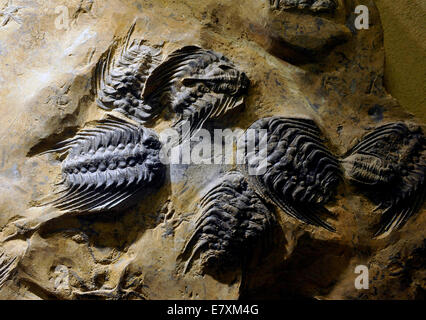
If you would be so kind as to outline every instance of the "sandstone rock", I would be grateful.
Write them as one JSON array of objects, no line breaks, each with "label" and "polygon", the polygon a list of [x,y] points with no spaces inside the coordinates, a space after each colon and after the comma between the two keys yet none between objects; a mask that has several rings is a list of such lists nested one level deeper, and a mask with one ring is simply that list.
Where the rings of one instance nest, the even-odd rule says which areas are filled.
[{"label": "sandstone rock", "polygon": [[[322,146],[339,161],[373,129],[391,122],[402,122],[425,129],[421,119],[410,114],[389,95],[383,84],[384,55],[383,34],[377,9],[372,1],[367,1],[370,12],[370,30],[357,30],[353,27],[355,6],[366,1],[340,1],[329,10],[279,9],[262,0],[238,1],[233,0],[179,1],[77,1],[55,2],[14,0],[1,9],[0,24],[0,210],[0,299],[235,299],[240,298],[369,299],[423,299],[426,286],[424,260],[426,219],[422,199],[416,211],[401,227],[375,239],[381,211],[374,212],[376,198],[344,177],[329,201],[318,201],[329,212],[322,217],[336,232],[305,223],[291,216],[284,206],[256,191],[235,162],[219,164],[171,164],[166,166],[165,180],[129,208],[112,211],[100,209],[96,212],[67,212],[44,204],[53,198],[54,184],[60,182],[63,158],[59,153],[44,153],[87,128],[112,117],[152,130],[158,134],[179,124],[179,120],[198,119],[196,128],[245,130],[261,118],[272,117],[311,119],[326,138]],[[236,201],[228,204],[223,190],[221,204],[212,209],[233,214],[215,223],[226,227],[213,238],[234,236],[235,225],[260,232],[238,233],[236,244],[267,234],[268,246],[258,245],[235,266],[220,265],[211,272],[204,265],[211,253],[195,255],[185,273],[181,265],[186,262],[185,245],[197,229],[196,218],[207,210],[201,202],[229,171],[237,172],[240,187],[224,184]],[[366,265],[370,272],[369,289],[359,290],[354,287],[356,265]],[[99,99],[99,71],[108,61],[112,62],[107,85],[106,94]],[[405,158],[419,163],[420,176],[424,178],[424,148]],[[228,254],[228,244],[218,241],[222,246],[209,247],[214,257]],[[131,155],[122,151],[123,159],[108,158],[109,162],[125,160],[124,169],[131,165]],[[256,214],[268,216],[268,228],[257,228],[253,223],[261,224]],[[423,182],[406,192],[420,196],[425,187]],[[122,58],[121,48],[130,48],[137,43],[137,50]],[[187,51],[201,53],[188,67]],[[137,60],[145,48],[154,58]],[[242,220],[231,219],[245,209]],[[114,146],[119,147],[121,137],[117,133]],[[152,111],[155,116],[144,118],[142,113]],[[148,79],[151,74],[157,75],[153,84]],[[199,238],[208,241],[211,237],[205,235]],[[144,92],[146,82],[152,87]]]}]

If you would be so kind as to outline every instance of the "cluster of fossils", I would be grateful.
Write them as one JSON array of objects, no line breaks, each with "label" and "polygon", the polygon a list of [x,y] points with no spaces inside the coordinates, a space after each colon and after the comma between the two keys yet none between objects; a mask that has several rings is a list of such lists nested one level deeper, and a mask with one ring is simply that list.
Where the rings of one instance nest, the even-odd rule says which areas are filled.
[{"label": "cluster of fossils", "polygon": [[[334,228],[320,217],[328,212],[324,205],[332,200],[339,184],[344,178],[359,186],[382,211],[382,217],[376,236],[400,227],[422,206],[425,194],[426,140],[420,128],[399,122],[386,124],[372,130],[344,155],[336,156],[329,150],[318,126],[310,119],[274,116],[257,120],[247,129],[263,129],[267,131],[267,165],[264,173],[248,174],[249,169],[256,171],[253,151],[246,151],[244,165],[219,177],[215,185],[202,199],[194,219],[194,231],[187,240],[179,257],[185,272],[189,270],[194,260],[199,258],[203,271],[239,266],[257,244],[267,237],[276,220],[273,207],[277,206],[288,215],[303,222],[335,232]],[[109,116],[78,132],[75,137],[59,143],[51,152],[62,153],[62,179],[56,199],[48,203],[64,212],[76,212],[80,213],[122,209],[161,187],[164,181],[166,168],[160,160],[161,144],[157,134],[148,128],[156,119],[166,115],[175,115],[174,127],[179,127],[185,122],[189,123],[191,132],[180,141],[189,140],[207,121],[220,118],[243,104],[250,83],[245,73],[239,71],[233,63],[221,54],[194,46],[183,47],[163,59],[160,48],[145,45],[143,41],[130,41],[131,30],[120,52],[110,50],[97,66],[97,105],[108,112]],[[311,1],[281,1],[272,2],[278,7],[335,8],[335,2],[331,0]],[[113,112],[119,112],[130,120],[114,116]]]}]

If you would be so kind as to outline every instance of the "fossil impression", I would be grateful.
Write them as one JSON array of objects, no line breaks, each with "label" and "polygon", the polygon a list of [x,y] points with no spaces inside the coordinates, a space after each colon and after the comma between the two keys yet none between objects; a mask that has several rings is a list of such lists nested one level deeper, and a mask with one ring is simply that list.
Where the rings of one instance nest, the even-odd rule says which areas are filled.
[{"label": "fossil impression", "polygon": [[269,0],[271,7],[278,9],[307,9],[315,12],[332,11],[336,9],[337,5],[336,0]]},{"label": "fossil impression", "polygon": [[101,108],[108,111],[115,110],[122,113],[132,119],[144,123],[156,117],[161,110],[153,108],[152,104],[147,104],[142,97],[142,94],[147,78],[154,68],[160,64],[160,49],[144,45],[142,41],[138,41],[134,40],[130,43],[130,36],[132,33],[135,25],[132,26],[127,36],[125,44],[117,57],[111,57],[112,53],[110,49],[107,57],[98,64],[96,77],[98,93],[97,103]]},{"label": "fossil impression", "polygon": [[[260,119],[253,124],[248,129],[267,129],[267,156],[266,173],[257,172],[259,163],[254,149],[246,152],[245,173],[252,172],[249,176],[251,181],[259,192],[276,204],[287,214],[306,223],[323,227],[331,232],[336,230],[317,216],[318,213],[330,213],[323,205],[331,199],[341,179],[341,170],[338,160],[328,151],[320,137],[321,133],[316,124],[311,120],[307,119],[274,117]],[[259,136],[255,136],[255,145],[259,145]]]},{"label": "fossil impression", "polygon": [[152,104],[154,109],[168,108],[179,115],[178,121],[174,124],[178,129],[188,120],[190,129],[183,133],[182,141],[194,134],[197,129],[201,128],[207,120],[219,118],[231,110],[243,104],[244,100],[244,94],[248,91],[249,81],[245,73],[238,71],[232,62],[220,54],[194,46],[186,46],[172,53],[167,60],[154,70],[147,80],[143,94],[145,100]]},{"label": "fossil impression", "polygon": [[0,288],[4,283],[4,282],[8,280],[12,274],[16,266],[18,261],[18,257],[9,257],[4,253],[0,251]]},{"label": "fossil impression", "polygon": [[65,187],[57,194],[64,194],[49,204],[50,204],[64,211],[89,212],[94,211],[107,210],[127,205],[130,198],[139,193],[146,193],[152,189],[159,187],[163,180],[165,169],[159,158],[161,144],[154,132],[141,126],[137,126],[115,118],[98,121],[95,127],[81,130],[76,136],[60,143],[56,149],[48,152],[62,152],[67,155],[62,164],[63,181],[59,183]]},{"label": "fossil impression", "polygon": [[195,223],[195,231],[186,243],[180,257],[185,263],[184,272],[188,271],[193,260],[200,254],[202,267],[204,271],[223,268],[227,269],[241,265],[259,240],[264,239],[274,222],[275,218],[247,182],[244,176],[238,172],[230,172],[223,176],[218,182],[202,199],[200,203],[200,211]]},{"label": "fossil impression", "polygon": [[378,127],[368,134],[347,153],[342,163],[347,177],[357,184],[367,188],[373,200],[378,200],[379,204],[376,210],[383,210],[381,221],[376,236],[401,227],[414,213],[420,209],[424,200],[426,190],[425,186],[426,162],[426,141],[421,129],[415,126],[410,127],[401,122],[395,122]]}]

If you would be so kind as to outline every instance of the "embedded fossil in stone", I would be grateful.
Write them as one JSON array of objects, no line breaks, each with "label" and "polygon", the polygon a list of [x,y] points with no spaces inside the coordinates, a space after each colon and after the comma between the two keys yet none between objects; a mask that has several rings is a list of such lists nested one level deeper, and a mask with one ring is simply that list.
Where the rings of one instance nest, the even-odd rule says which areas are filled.
[{"label": "embedded fossil in stone", "polygon": [[316,12],[332,11],[336,9],[337,5],[336,0],[269,0],[270,5],[272,8],[285,10],[292,9],[305,9]]},{"label": "embedded fossil in stone", "polygon": [[62,152],[67,155],[62,164],[63,179],[60,184],[65,187],[57,194],[64,194],[52,202],[48,203],[64,211],[87,212],[105,210],[126,206],[133,197],[141,193],[146,193],[160,186],[163,181],[165,170],[164,166],[160,161],[161,144],[154,132],[141,126],[137,126],[116,118],[111,118],[98,121],[94,127],[81,130],[75,137],[59,143],[56,149],[47,152]]},{"label": "embedded fossil in stone", "polygon": [[186,243],[179,259],[185,262],[184,272],[188,271],[194,259],[200,255],[203,272],[219,268],[230,268],[240,266],[253,248],[260,241],[264,239],[274,222],[275,218],[247,182],[244,176],[240,172],[231,171],[221,178],[216,184],[202,199],[200,203],[200,211],[195,222],[195,230]]},{"label": "embedded fossil in stone", "polygon": [[0,253],[0,287],[10,278],[13,273],[13,272],[16,267],[18,261],[17,257],[8,257],[5,253],[1,252]]},{"label": "embedded fossil in stone", "polygon": [[130,37],[135,26],[134,23],[129,31],[124,45],[119,53],[118,57],[112,57],[112,50],[110,49],[106,58],[100,61],[97,67],[96,74],[97,95],[98,93],[97,103],[101,108],[108,111],[115,110],[120,112],[132,119],[143,123],[156,117],[161,110],[153,108],[151,104],[146,104],[142,96],[143,91],[147,78],[154,68],[160,64],[160,49],[144,45],[142,41],[138,41],[134,40],[130,43]]},{"label": "embedded fossil in stone", "polygon": [[401,122],[395,122],[378,127],[363,137],[359,143],[349,150],[342,161],[346,176],[355,183],[367,189],[370,196],[379,203],[377,210],[383,210],[382,217],[376,235],[380,235],[403,226],[407,220],[421,208],[426,192],[425,184],[426,166],[426,141],[421,128],[414,126],[408,126]]},{"label": "embedded fossil in stone", "polygon": [[[194,46],[186,46],[174,52],[158,67],[152,73],[147,80],[143,94],[145,100],[151,104],[154,109],[168,108],[180,116],[174,126],[180,129],[185,121],[189,121],[189,132],[183,132],[182,141],[194,134],[207,120],[219,118],[244,103],[244,94],[248,91],[249,81],[245,73],[238,71],[232,62],[221,54]],[[157,104],[163,105],[160,108]]]},{"label": "embedded fossil in stone", "polygon": [[[321,133],[315,122],[309,119],[274,117],[260,119],[252,124],[248,129],[267,129],[267,160],[265,173],[258,170],[265,168],[260,165],[255,149],[246,151],[245,167],[244,172],[249,173],[249,180],[256,188],[258,192],[277,205],[287,214],[306,223],[322,227],[330,231],[336,230],[317,216],[318,213],[330,213],[323,205],[331,199],[341,179],[341,170],[338,160],[328,151],[320,137]],[[254,145],[259,145],[259,136],[256,136]],[[246,133],[246,139],[249,139]]]}]

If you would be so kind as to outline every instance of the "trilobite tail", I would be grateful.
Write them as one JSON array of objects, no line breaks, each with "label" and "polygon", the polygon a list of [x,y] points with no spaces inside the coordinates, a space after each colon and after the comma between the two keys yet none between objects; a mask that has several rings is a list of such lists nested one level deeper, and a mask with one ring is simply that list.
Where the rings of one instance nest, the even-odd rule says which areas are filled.
[{"label": "trilobite tail", "polygon": [[297,204],[288,205],[282,201],[280,201],[276,204],[284,211],[294,218],[298,219],[310,225],[321,227],[331,232],[336,232],[335,228],[324,221],[319,217],[318,218],[318,213],[321,213],[331,215],[328,209],[319,205],[315,205],[313,204],[305,206]]},{"label": "trilobite tail", "polygon": [[201,240],[192,250],[191,248],[196,242],[196,238],[197,234],[194,234],[191,238],[190,240],[185,247],[182,254],[178,256],[178,260],[182,261],[186,260],[186,261],[183,268],[183,274],[185,274],[189,271],[196,256],[204,247],[208,245],[208,240],[206,239]]}]

